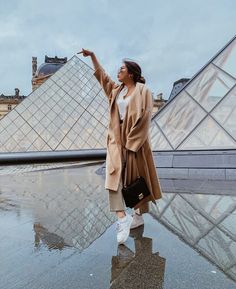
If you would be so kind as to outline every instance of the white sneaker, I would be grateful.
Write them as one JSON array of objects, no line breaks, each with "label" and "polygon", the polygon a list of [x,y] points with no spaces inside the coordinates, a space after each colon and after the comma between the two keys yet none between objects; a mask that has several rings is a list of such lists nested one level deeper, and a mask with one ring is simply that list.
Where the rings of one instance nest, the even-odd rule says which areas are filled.
[{"label": "white sneaker", "polygon": [[142,226],[144,224],[144,220],[142,215],[137,215],[139,214],[134,213],[133,218],[133,220],[131,224],[130,229],[132,229]]},{"label": "white sneaker", "polygon": [[117,222],[117,240],[118,244],[122,244],[128,239],[130,231],[130,226],[132,222],[133,218],[133,217],[128,214],[126,214],[126,216],[122,218],[119,218]]}]

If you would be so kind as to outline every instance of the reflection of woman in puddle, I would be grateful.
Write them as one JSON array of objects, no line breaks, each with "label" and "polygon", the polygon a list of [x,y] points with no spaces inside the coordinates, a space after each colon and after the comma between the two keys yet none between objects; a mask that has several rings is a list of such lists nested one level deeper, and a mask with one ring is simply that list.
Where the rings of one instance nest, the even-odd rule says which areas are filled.
[{"label": "reflection of woman in puddle", "polygon": [[[148,88],[144,85],[145,81],[141,74],[141,69],[139,65],[132,61],[124,61],[118,72],[118,80],[121,84],[115,83],[105,72],[98,61],[94,53],[88,50],[82,49],[83,56],[90,56],[95,70],[94,74],[99,82],[108,98],[110,111],[109,125],[107,137],[106,179],[105,184],[105,188],[109,190],[109,195],[110,211],[115,211],[118,218],[117,225],[117,240],[120,245],[127,240],[131,228],[135,228],[143,224],[142,213],[147,213],[149,208],[148,202],[161,198],[161,190],[154,163],[148,135],[152,112],[153,104],[152,95]],[[134,213],[133,217],[126,213],[126,209],[122,194],[122,167],[126,159],[126,175],[128,184],[136,180],[138,173],[145,179],[151,193],[140,205],[138,209]]]},{"label": "reflection of woman in puddle", "polygon": [[142,237],[143,231],[143,226],[136,229],[129,235],[134,238],[135,248],[135,253],[128,248],[124,245],[118,245],[118,251],[117,256],[112,256],[112,263],[111,274],[110,289],[124,289],[132,289],[141,288],[145,289],[158,288],[164,288],[163,283],[164,285],[165,258],[160,257],[158,252],[153,254],[152,251],[152,239],[146,237]]},{"label": "reflection of woman in puddle", "polygon": [[52,233],[50,232],[39,223],[35,223],[33,227],[35,232],[35,240],[34,245],[35,243],[35,248],[39,248],[40,246],[40,241],[44,244],[50,249],[57,249],[61,250],[65,247],[70,246],[66,244],[63,238],[54,233]]}]

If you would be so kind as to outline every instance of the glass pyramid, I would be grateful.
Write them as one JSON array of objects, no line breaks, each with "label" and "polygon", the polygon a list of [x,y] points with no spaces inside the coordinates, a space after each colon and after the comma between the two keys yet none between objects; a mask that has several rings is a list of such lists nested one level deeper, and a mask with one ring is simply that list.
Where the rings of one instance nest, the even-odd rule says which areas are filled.
[{"label": "glass pyramid", "polygon": [[236,149],[236,36],[198,73],[195,75],[181,91],[172,99],[153,117],[151,131],[151,141],[153,150],[185,150],[228,149]]},{"label": "glass pyramid", "polygon": [[74,56],[59,70],[17,106],[0,121],[0,152],[50,151],[99,148],[105,148],[105,143],[108,120],[108,104],[107,99],[94,75],[94,70],[76,56]]}]

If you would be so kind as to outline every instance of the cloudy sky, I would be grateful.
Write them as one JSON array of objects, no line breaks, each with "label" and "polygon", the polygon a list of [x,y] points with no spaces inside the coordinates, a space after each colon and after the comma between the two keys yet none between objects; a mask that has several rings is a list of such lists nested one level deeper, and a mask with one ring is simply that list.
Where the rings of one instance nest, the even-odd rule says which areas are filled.
[{"label": "cloudy sky", "polygon": [[[31,64],[32,56],[38,56],[38,64],[42,64],[45,55],[62,57],[66,56],[70,58],[83,47],[94,51],[107,72],[114,78],[123,58],[130,58],[138,62],[141,66],[148,85],[155,94],[163,92],[166,100],[169,96],[173,82],[183,77],[191,77],[236,34],[236,0],[230,0],[147,0],[143,1],[139,0],[46,0],[0,0],[0,94],[13,94],[15,86],[21,90],[21,94],[28,95],[31,91]],[[90,59],[85,58],[86,63],[91,64]]]}]

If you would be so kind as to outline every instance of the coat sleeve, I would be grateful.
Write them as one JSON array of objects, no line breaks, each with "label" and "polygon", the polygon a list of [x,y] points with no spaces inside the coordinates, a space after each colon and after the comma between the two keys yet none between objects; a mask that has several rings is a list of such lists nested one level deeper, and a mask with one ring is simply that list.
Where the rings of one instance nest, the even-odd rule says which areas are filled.
[{"label": "coat sleeve", "polygon": [[151,121],[153,106],[153,101],[151,93],[147,88],[143,96],[144,100],[142,109],[140,117],[139,116],[137,120],[131,128],[129,133],[128,133],[126,141],[126,146],[125,144],[126,149],[136,152],[139,150],[148,138],[149,133],[149,129]]},{"label": "coat sleeve", "polygon": [[110,77],[104,70],[101,66],[99,66],[94,73],[94,75],[97,79],[103,89],[105,93],[108,98],[109,102],[111,101],[111,93],[113,89],[118,87],[120,85],[116,83],[110,78]]}]

